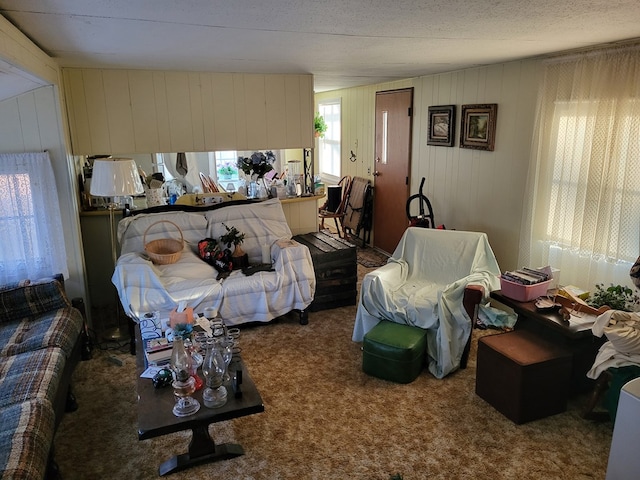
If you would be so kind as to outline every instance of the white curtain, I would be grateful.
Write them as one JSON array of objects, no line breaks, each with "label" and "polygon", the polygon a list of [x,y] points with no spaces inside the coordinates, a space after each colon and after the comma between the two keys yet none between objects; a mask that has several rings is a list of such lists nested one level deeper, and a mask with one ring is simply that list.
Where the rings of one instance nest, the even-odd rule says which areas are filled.
[{"label": "white curtain", "polygon": [[33,280],[61,273],[67,278],[68,270],[58,196],[53,171],[48,153],[26,153],[22,154],[0,154],[0,237],[2,244],[0,251],[0,285],[27,279]]},{"label": "white curtain", "polygon": [[597,283],[633,286],[628,272],[640,252],[640,45],[549,60],[546,64],[538,97],[536,125],[521,236],[519,264],[538,267],[549,264],[561,270],[559,280],[562,285],[572,284],[591,291]]}]

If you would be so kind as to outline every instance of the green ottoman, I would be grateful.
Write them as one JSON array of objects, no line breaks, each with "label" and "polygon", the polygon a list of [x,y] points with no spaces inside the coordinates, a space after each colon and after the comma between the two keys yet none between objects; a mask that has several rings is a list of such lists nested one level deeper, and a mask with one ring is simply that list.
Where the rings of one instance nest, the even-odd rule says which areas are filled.
[{"label": "green ottoman", "polygon": [[426,347],[426,330],[417,327],[386,321],[381,321],[363,337],[363,371],[372,376],[399,383],[410,383],[419,375],[425,365]]}]

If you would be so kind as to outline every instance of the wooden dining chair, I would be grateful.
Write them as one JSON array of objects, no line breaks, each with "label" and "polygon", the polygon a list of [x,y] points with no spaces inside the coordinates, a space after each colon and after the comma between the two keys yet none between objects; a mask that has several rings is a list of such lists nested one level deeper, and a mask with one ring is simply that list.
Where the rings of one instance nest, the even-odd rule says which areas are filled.
[{"label": "wooden dining chair", "polygon": [[334,219],[334,220],[338,234],[341,238],[345,238],[345,234],[343,226],[343,222],[347,204],[351,190],[352,180],[351,176],[345,174],[338,183],[342,188],[341,202],[335,212],[327,210],[328,200],[324,205],[319,208],[320,230],[325,229],[325,219]]}]

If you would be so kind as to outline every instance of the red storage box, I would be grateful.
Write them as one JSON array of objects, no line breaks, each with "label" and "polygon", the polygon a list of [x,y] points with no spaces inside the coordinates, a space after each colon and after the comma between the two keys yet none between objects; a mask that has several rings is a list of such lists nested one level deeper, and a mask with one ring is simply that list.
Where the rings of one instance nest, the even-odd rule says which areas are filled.
[{"label": "red storage box", "polygon": [[522,302],[526,302],[531,301],[541,296],[545,296],[552,280],[550,280],[531,285],[524,285],[506,280],[501,277],[500,280],[502,294],[507,297]]}]

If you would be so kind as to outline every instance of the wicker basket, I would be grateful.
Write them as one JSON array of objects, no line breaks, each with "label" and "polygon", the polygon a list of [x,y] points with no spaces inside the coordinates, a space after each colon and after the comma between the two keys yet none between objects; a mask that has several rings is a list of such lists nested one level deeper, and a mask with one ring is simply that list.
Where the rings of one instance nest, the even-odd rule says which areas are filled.
[{"label": "wicker basket", "polygon": [[[179,226],[168,220],[161,220],[152,224],[146,229],[143,237],[144,249],[154,264],[161,265],[165,265],[172,264],[178,261],[181,255],[184,245],[184,239],[183,234]],[[146,244],[146,237],[148,232],[151,228],[160,223],[168,223],[176,227],[180,235],[180,240],[174,239],[161,239],[153,240]]]}]

